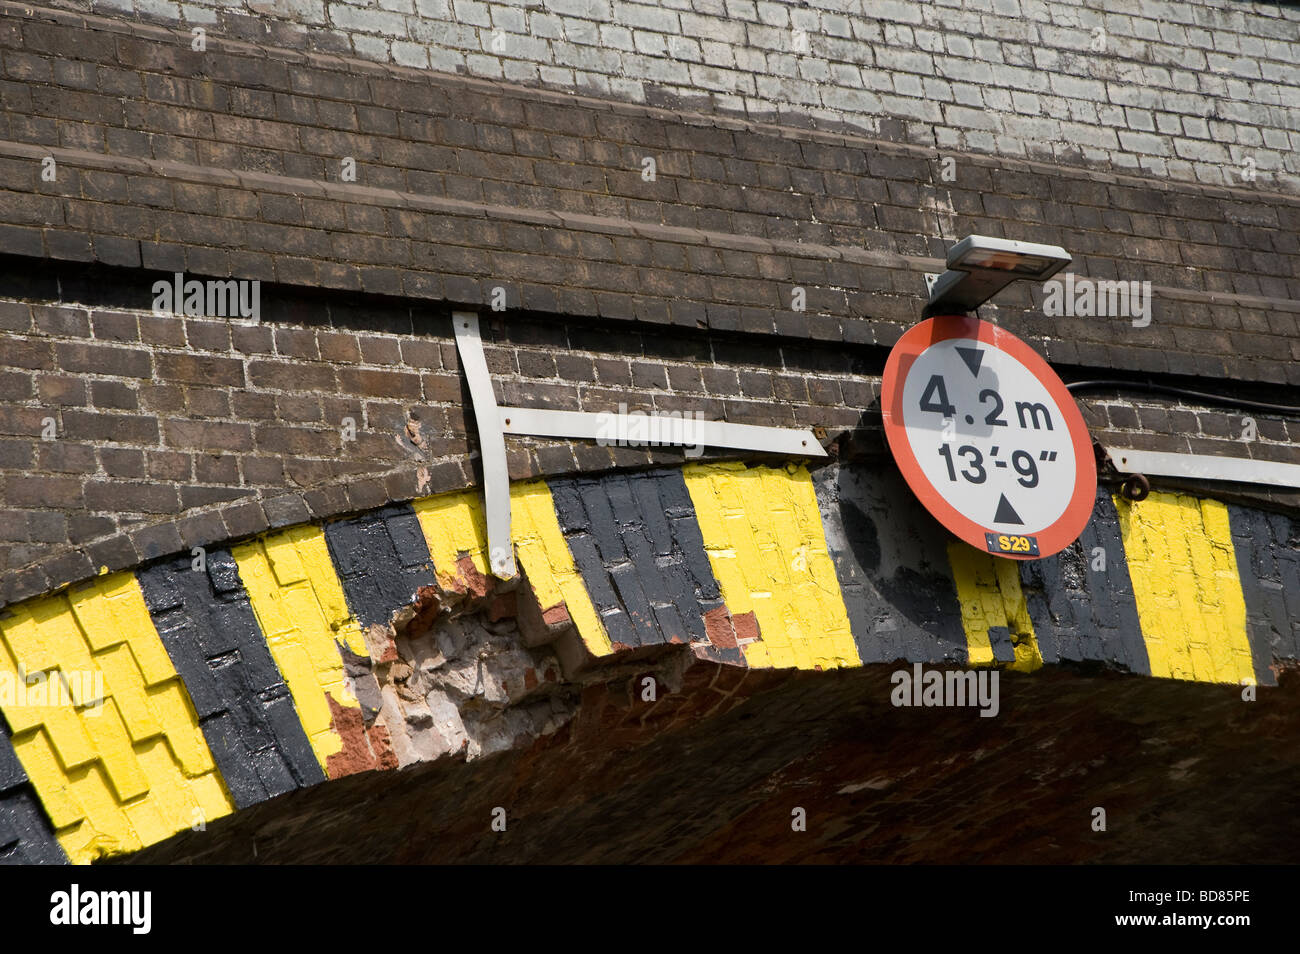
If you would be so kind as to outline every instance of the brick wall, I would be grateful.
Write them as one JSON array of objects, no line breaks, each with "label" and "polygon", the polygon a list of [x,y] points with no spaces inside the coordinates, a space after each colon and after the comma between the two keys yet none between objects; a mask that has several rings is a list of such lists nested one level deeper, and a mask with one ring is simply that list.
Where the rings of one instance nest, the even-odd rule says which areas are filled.
[{"label": "brick wall", "polygon": [[[328,517],[476,483],[476,438],[466,430],[466,396],[447,315],[364,298],[320,300],[270,291],[267,323],[178,318],[128,306],[0,300],[0,390],[0,561],[7,602],[109,569],[310,519]],[[501,403],[589,411],[688,411],[741,423],[826,428],[824,441],[838,457],[884,458],[878,407],[885,348],[844,349],[831,343],[630,327],[615,334],[589,322],[517,315],[483,323],[488,362]],[[1241,440],[1244,411],[1102,393],[1080,398],[1095,439],[1124,446],[1295,461],[1297,421],[1257,413],[1255,439]],[[602,447],[592,443],[510,438],[507,459],[513,479],[682,462],[683,450]],[[344,440],[347,417],[356,423],[356,440]],[[51,440],[42,437],[47,419],[54,421]]]},{"label": "brick wall", "polygon": [[[1036,346],[1068,379],[1123,377],[1291,403],[1300,383],[1300,200],[1264,182],[1220,185],[966,152],[957,156],[957,181],[946,181],[941,148],[804,126],[792,116],[741,117],[539,90],[286,47],[294,31],[211,30],[201,53],[184,27],[0,3],[0,172],[0,233],[5,301],[0,308],[0,560],[3,601],[201,545],[474,483],[462,385],[446,317],[457,306],[488,313],[489,360],[503,402],[602,412],[628,405],[747,423],[822,426],[837,455],[880,455],[877,392],[885,353],[922,306],[922,278],[952,240],[971,231],[1066,245],[1079,276],[1151,281],[1152,320],[1046,318],[1041,287],[1015,286],[982,312]],[[1253,439],[1242,414],[1226,407],[1098,391],[1081,402],[1096,438],[1130,446],[1295,461],[1297,421],[1256,412]],[[150,310],[152,282],[173,272],[265,281],[262,323],[154,315]],[[511,440],[514,477],[680,462],[681,454]],[[505,312],[486,309],[496,288],[505,293]],[[342,440],[344,418],[356,421],[357,441]],[[655,181],[642,178],[642,159],[656,159]],[[347,157],[356,159],[356,181],[342,174]],[[1294,507],[1289,494],[1254,495]]]},{"label": "brick wall", "polygon": [[[549,0],[545,3],[495,3],[476,0],[389,0],[381,5],[325,0],[273,3],[148,0],[100,0],[92,6],[255,40],[409,66],[591,93],[631,101],[716,110],[755,119],[841,127],[938,148],[1037,158],[1220,185],[1240,184],[1247,159],[1253,160],[1258,185],[1300,192],[1300,111],[1294,91],[1300,78],[1300,13],[1286,5],[1215,0],[1104,3],[1093,0],[949,0],[924,4],[891,0],[818,0],[805,4],[743,0],[670,0],[648,4],[608,0]],[[86,10],[93,5],[83,0],[60,4]]]}]

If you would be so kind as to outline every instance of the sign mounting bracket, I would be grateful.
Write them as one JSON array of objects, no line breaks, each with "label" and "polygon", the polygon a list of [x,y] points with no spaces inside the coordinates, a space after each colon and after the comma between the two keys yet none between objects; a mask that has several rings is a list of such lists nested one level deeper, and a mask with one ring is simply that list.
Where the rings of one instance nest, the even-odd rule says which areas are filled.
[{"label": "sign mounting bracket", "polygon": [[[617,422],[617,414],[498,406],[484,354],[478,317],[474,312],[455,311],[452,316],[457,350],[466,377],[478,432],[483,468],[483,488],[491,572],[500,579],[511,579],[517,575],[511,532],[511,504],[505,440],[506,434],[598,440],[611,435],[611,420]],[[696,420],[683,427],[695,439],[690,446],[706,446],[808,457],[828,456],[811,430]]]}]

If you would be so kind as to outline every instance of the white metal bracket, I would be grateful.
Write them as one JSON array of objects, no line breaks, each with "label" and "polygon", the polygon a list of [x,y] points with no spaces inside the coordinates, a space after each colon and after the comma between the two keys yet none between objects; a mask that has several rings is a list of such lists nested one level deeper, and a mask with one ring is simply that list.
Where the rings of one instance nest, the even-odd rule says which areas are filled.
[{"label": "white metal bracket", "polygon": [[[500,579],[511,579],[517,574],[511,532],[511,508],[505,434],[548,437],[589,438],[638,446],[647,444],[684,446],[701,451],[706,447],[738,449],[803,457],[825,457],[826,453],[811,430],[750,425],[667,416],[656,419],[637,414],[580,412],[498,406],[484,355],[477,314],[471,312],[453,312],[453,323],[460,363],[465,372],[478,431],[483,467],[484,496],[491,572]],[[638,426],[645,427],[651,419],[659,430],[649,438]],[[661,424],[671,432],[665,437]]]},{"label": "white metal bracket", "polygon": [[1291,488],[1300,488],[1300,465],[1249,459],[1150,451],[1122,448],[1107,448],[1107,452],[1116,469],[1122,473],[1181,477],[1198,479],[1273,485]]}]

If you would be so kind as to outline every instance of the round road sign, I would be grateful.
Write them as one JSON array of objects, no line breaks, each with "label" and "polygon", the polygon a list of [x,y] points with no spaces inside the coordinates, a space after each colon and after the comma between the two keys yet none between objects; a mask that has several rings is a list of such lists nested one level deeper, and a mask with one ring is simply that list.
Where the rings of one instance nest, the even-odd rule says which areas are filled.
[{"label": "round road sign", "polygon": [[1018,337],[974,317],[945,316],[928,319],[910,328],[890,351],[883,377],[882,400],[885,433],[889,446],[909,486],[934,517],[961,539],[987,552],[1016,559],[1034,559],[1056,553],[1075,541],[1091,516],[1096,496],[1096,466],[1087,427],[1070,393],[1044,360]]}]

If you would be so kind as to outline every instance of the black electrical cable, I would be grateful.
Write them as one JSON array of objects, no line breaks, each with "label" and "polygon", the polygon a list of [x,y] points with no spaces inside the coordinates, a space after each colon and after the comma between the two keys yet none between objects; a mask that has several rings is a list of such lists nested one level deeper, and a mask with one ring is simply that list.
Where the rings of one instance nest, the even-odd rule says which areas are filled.
[{"label": "black electrical cable", "polygon": [[1134,390],[1143,392],[1168,395],[1191,399],[1206,403],[1217,404],[1251,410],[1296,416],[1300,416],[1300,406],[1273,404],[1229,396],[1195,391],[1176,387],[1145,382],[1135,382],[1103,379],[1079,381],[1067,384],[1067,390],[1072,392],[1099,389]]}]

